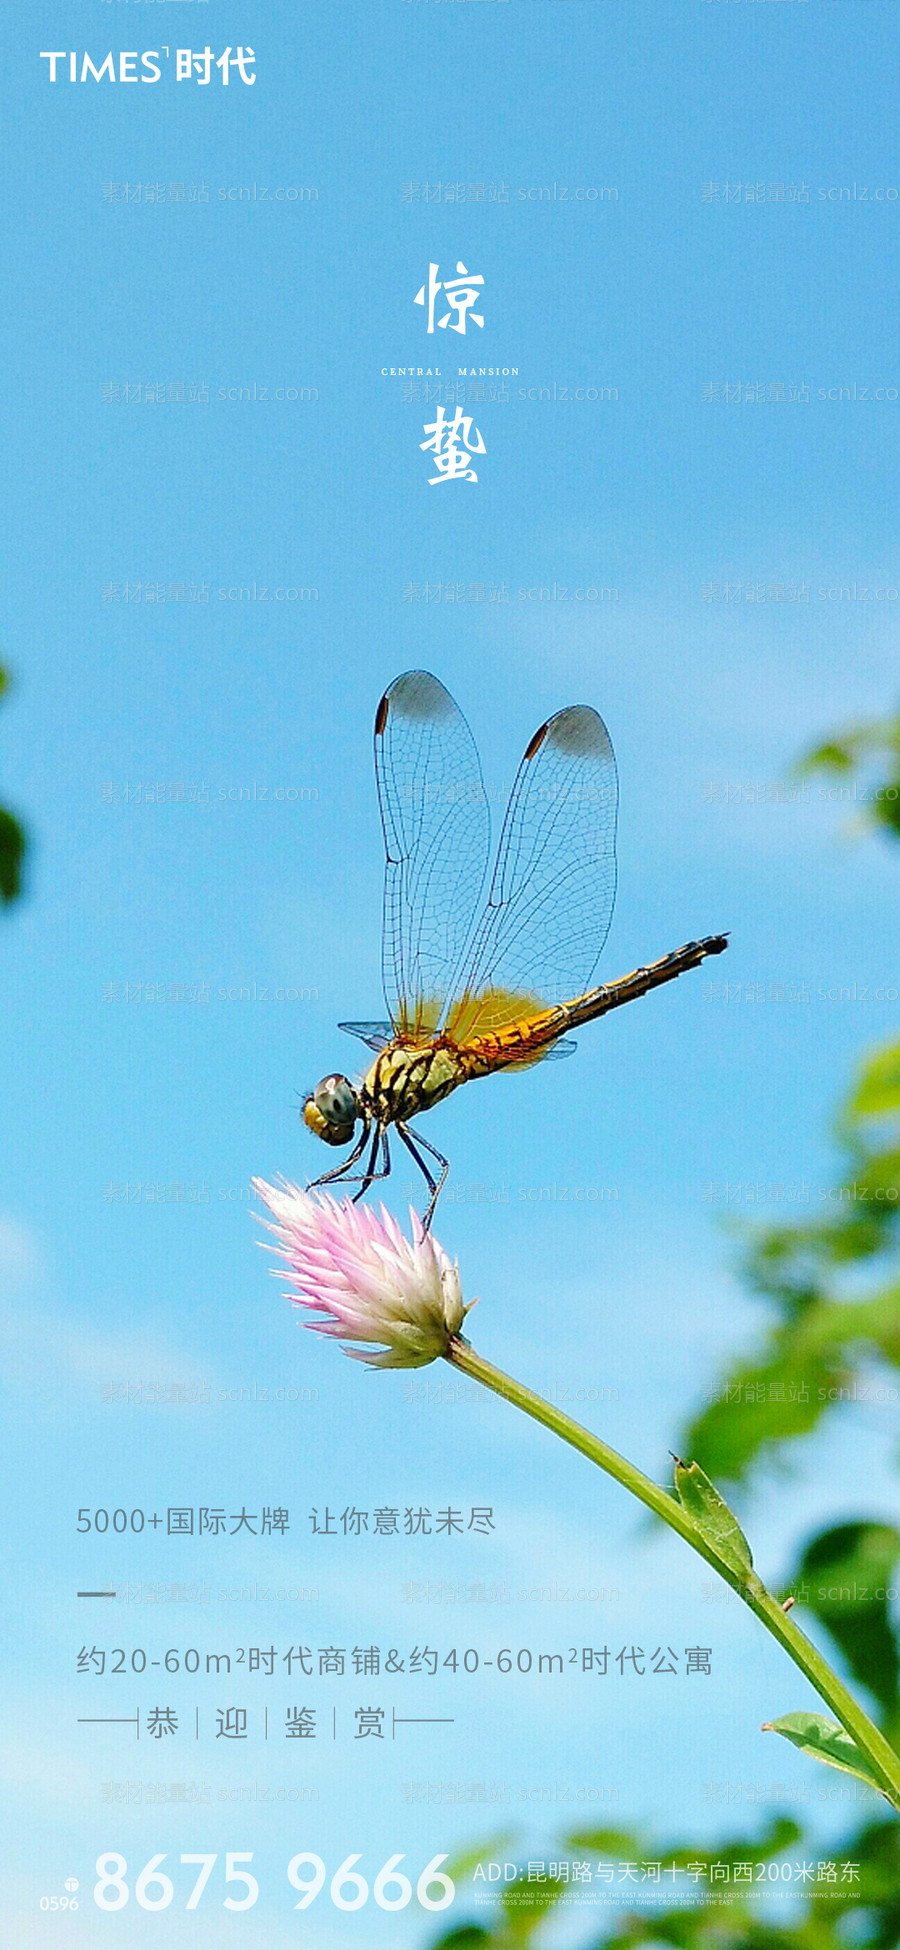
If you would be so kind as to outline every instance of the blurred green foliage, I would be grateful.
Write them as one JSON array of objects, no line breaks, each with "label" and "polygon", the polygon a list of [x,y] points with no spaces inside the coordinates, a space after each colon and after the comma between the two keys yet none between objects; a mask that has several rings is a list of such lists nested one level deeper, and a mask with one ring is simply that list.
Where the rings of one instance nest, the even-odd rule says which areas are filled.
[{"label": "blurred green foliage", "polygon": [[[25,848],[25,836],[19,821],[8,811],[0,806],[0,902],[9,903],[21,893],[21,879]],[[0,666],[0,698],[7,691],[9,683],[7,672]]]},{"label": "blurred green foliage", "polygon": [[838,1121],[837,1133],[845,1158],[844,1170],[827,1196],[823,1217],[761,1229],[750,1237],[743,1262],[746,1280],[769,1304],[769,1326],[754,1356],[724,1377],[716,1399],[695,1420],[683,1438],[683,1452],[695,1458],[714,1480],[740,1480],[774,1447],[806,1433],[858,1393],[874,1362],[896,1380],[900,1362],[900,1043],[891,1043],[870,1054],[860,1067]]},{"label": "blurred green foliage", "polygon": [[[676,1909],[662,1904],[591,1910],[582,1950],[639,1950],[639,1945],[664,1944],[675,1950],[848,1950],[851,1944],[873,1950],[895,1950],[900,1940],[900,1823],[876,1821],[850,1832],[828,1851],[831,1859],[859,1864],[859,1877],[852,1896],[830,1884],[807,1898],[789,1924],[767,1919],[759,1900],[760,1886],[773,1887],[764,1872],[788,1851],[804,1856],[802,1831],[794,1821],[775,1817],[754,1842],[740,1836],[711,1851],[692,1843],[660,1844],[626,1831],[578,1831],[555,1844],[557,1855],[607,1863],[659,1861],[664,1881],[668,1868],[690,1872],[690,1894]],[[571,1882],[553,1881],[511,1884],[485,1922],[460,1922],[429,1938],[429,1950],[539,1950],[556,1904],[573,1890]],[[739,1864],[750,1864],[753,1879],[747,1884],[724,1886],[709,1879],[712,1866]],[[460,1864],[449,1863],[450,1874],[460,1874]]]},{"label": "blurred green foliage", "polygon": [[[863,1058],[835,1124],[843,1164],[818,1218],[751,1230],[743,1239],[742,1275],[767,1306],[767,1320],[755,1351],[721,1377],[715,1399],[694,1418],[676,1445],[714,1481],[752,1484],[760,1464],[784,1463],[789,1448],[883,1379],[893,1400],[900,1399],[900,1041],[894,1039]],[[832,1860],[859,1863],[859,1882],[850,1890],[832,1887],[826,1901],[807,1891],[787,1924],[774,1921],[750,1894],[730,1883],[727,1898],[708,1880],[711,1863],[773,1863],[787,1850],[803,1859],[822,1853],[793,1822],[776,1818],[755,1842],[742,1837],[709,1853],[698,1845],[662,1843],[623,1832],[577,1833],[554,1842],[553,1856],[661,1862],[664,1867],[703,1866],[694,1893],[677,1910],[663,1905],[585,1910],[584,1950],[634,1950],[658,1943],[682,1950],[897,1950],[900,1945],[900,1824],[891,1815],[852,1827],[828,1852]],[[836,1667],[867,1692],[869,1709],[894,1745],[900,1745],[900,1647],[885,1592],[899,1582],[900,1530],[861,1511],[856,1520],[827,1527],[798,1546],[782,1588],[823,1627]],[[894,841],[900,839],[900,715],[837,733],[803,760],[800,771],[839,773],[869,824]],[[534,1885],[512,1884],[486,1921],[460,1924],[430,1939],[429,1950],[517,1950],[546,1941],[545,1926],[570,1885],[563,1881]]]},{"label": "blurred green foliage", "polygon": [[900,835],[900,715],[893,714],[883,719],[867,721],[833,734],[804,757],[798,769],[801,776],[824,772],[848,784],[850,802],[864,806],[866,822],[886,828],[896,837]]}]

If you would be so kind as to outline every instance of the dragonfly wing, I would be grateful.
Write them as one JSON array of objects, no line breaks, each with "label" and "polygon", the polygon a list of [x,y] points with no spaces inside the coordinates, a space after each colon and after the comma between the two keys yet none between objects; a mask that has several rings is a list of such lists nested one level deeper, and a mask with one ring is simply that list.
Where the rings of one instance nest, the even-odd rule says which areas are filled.
[{"label": "dragonfly wing", "polygon": [[395,678],[379,704],[375,726],[375,768],[386,850],[383,932],[383,974],[386,999],[396,1034],[433,1035],[445,1010],[453,974],[463,956],[485,880],[490,844],[490,819],[477,751],[466,720],[443,685],[430,672],[412,671]]},{"label": "dragonfly wing", "polygon": [[[572,1037],[561,1038],[540,1052],[539,1061],[548,1062],[565,1059],[575,1054],[577,1049],[577,1042]],[[519,1064],[510,1064],[505,1066],[504,1073],[533,1068],[536,1059],[532,1056]]]},{"label": "dragonfly wing", "polygon": [[577,1042],[572,1038],[561,1038],[547,1049],[542,1059],[544,1061],[562,1060],[575,1054],[577,1049]]},{"label": "dragonfly wing", "polygon": [[392,1040],[394,1032],[391,1022],[386,1021],[361,1023],[339,1022],[338,1028],[360,1039],[378,1053]]},{"label": "dragonfly wing", "polygon": [[608,732],[598,713],[585,705],[560,711],[538,730],[525,752],[510,798],[487,904],[476,929],[466,976],[447,1014],[446,1032],[462,1044],[582,993],[587,987],[609,929],[616,889],[615,839],[617,806],[616,766]]}]

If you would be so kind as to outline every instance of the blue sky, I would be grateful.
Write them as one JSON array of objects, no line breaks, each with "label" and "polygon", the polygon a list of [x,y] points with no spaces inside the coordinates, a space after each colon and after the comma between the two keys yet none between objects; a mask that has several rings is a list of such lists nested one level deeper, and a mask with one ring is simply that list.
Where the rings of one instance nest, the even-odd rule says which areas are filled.
[{"label": "blue sky", "polygon": [[[711,1000],[703,972],[586,1032],[572,1064],[463,1091],[425,1126],[454,1164],[438,1234],[458,1257],[482,1352],[540,1388],[608,1390],[584,1416],[658,1474],[680,1420],[758,1323],[703,1189],[726,1180],[806,1183],[813,1210],[834,1166],[826,1121],[859,1050],[897,1028],[893,863],[874,840],[850,843],[844,807],[751,800],[832,724],[888,708],[896,686],[897,223],[900,158],[893,111],[894,19],[882,2],[625,6],[581,0],[388,0],[376,7],[193,4],[171,14],[96,0],[80,16],[42,4],[8,53],[6,455],[4,654],[15,682],[2,719],[2,790],[32,834],[28,900],[4,923],[6,1153],[1,1242],[10,1302],[9,1419],[20,1473],[9,1508],[14,1838],[22,1859],[16,1940],[57,1941],[37,1899],[114,1847],[135,1867],[160,1849],[254,1849],[265,1897],[231,1932],[246,1950],[293,1941],[283,1864],[298,1849],[416,1864],[507,1827],[542,1853],[573,1819],[516,1799],[548,1781],[618,1793],[602,1815],[656,1833],[722,1834],[709,1780],[806,1783],[823,1838],[841,1825],[798,1757],[771,1754],[759,1721],[804,1702],[803,1684],[675,1545],[643,1536],[619,1494],[500,1407],[410,1399],[402,1377],[368,1377],[296,1327],[255,1246],[249,1176],[312,1175],[323,1157],[297,1121],[295,1093],[355,1057],[336,1020],[379,1015],[380,845],[369,742],[375,702],[398,670],[432,667],[467,712],[497,806],[533,728],[566,702],[595,703],[613,734],[621,780],[620,893],[603,967],[610,976],[713,929],[733,936],[715,980],[765,986],[763,1002]],[[111,1714],[114,1680],[75,1678],[77,1647],[290,1644],[580,1645],[713,1643],[710,1679],[614,1680],[592,1706],[583,1680],[456,1685],[453,1727],[288,1756],[252,1742],[238,1762],[208,1742],[137,1762],[123,1730],[76,1727],[87,1693]],[[893,1503],[886,1411],[823,1434],[791,1493],[763,1483],[749,1518],[763,1571],[777,1577],[798,1528]],[[487,448],[477,483],[427,485],[422,406],[380,367],[433,361],[518,366],[509,399],[471,407]],[[193,45],[254,45],[257,84],[50,85],[40,48],[144,49],[176,34]],[[288,1537],[202,1544],[167,1538],[88,1544],[74,1533],[77,1507],[290,1506]],[[399,1545],[313,1537],[311,1507],[493,1503],[495,1535]],[[433,350],[413,299],[431,260],[484,273],[484,332]],[[115,1627],[72,1594],[84,1582],[184,1578],[209,1579],[208,1605],[115,1606]],[[209,1783],[212,1810],[106,1806],[103,1782],[160,1779]],[[415,1607],[402,1593],[411,1581],[506,1583],[510,1601]],[[302,1821],[281,1806],[216,1807],[219,1785],[314,1784]],[[508,1805],[425,1805],[404,1799],[404,1783],[502,1782]],[[105,1385],[207,1384],[208,1405],[106,1402]],[[165,1917],[166,1943],[220,1943],[221,1909]],[[307,1919],[310,1944],[359,1944],[362,1926],[319,1903]],[[365,1942],[419,1943],[420,1923],[368,1908]],[[317,1588],[305,1604],[215,1598],[246,1583]],[[207,1199],[127,1202],[109,1189],[152,1183],[208,1189]],[[607,1601],[519,1601],[516,1592],[549,1583],[616,1591]],[[147,181],[205,186],[210,200],[146,203]],[[445,584],[505,584],[509,601],[446,601]],[[147,602],[145,584],[205,586],[209,600]],[[161,1942],[163,1925],[130,1906],[127,1942]],[[807,599],[747,601],[745,584],[806,587]],[[553,586],[611,592],[595,602],[518,596]],[[307,1389],[307,1402],[241,1400],[243,1389]],[[496,198],[446,201],[454,182],[494,184]],[[218,597],[252,587],[317,592],[284,600]],[[172,1704],[222,1704],[179,1678]],[[808,1003],[769,1000],[776,983],[809,985]],[[889,991],[883,1002],[829,999],[854,985]],[[122,985],[162,985],[165,1000],[125,1001]],[[211,397],[143,401],[149,383]],[[96,1942],[87,1901],[67,1941]],[[313,399],[259,399],[259,388],[308,388]],[[163,1702],[129,1680],[129,1711]],[[105,198],[111,184],[142,185],[140,202]],[[509,1200],[460,1196],[475,1186],[507,1187]],[[157,781],[187,796],[145,803]],[[673,1688],[663,1722],[650,1683]],[[367,1706],[347,1679],[335,1703]],[[612,396],[560,401],[561,386]],[[218,196],[256,183],[268,199]]]}]

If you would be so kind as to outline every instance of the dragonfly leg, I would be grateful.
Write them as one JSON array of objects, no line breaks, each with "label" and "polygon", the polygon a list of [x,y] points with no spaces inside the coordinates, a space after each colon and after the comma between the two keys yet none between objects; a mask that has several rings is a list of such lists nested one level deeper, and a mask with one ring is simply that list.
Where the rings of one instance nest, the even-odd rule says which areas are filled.
[{"label": "dragonfly leg", "polygon": [[[417,1131],[414,1142],[412,1135],[406,1126],[398,1122],[396,1128],[403,1142],[422,1172],[430,1191],[430,1198],[422,1222],[425,1231],[429,1231],[437,1203],[449,1170],[449,1161]],[[429,1152],[441,1167],[440,1176],[436,1181],[417,1146]]]},{"label": "dragonfly leg", "polygon": [[[371,1150],[359,1192],[355,1194],[352,1202],[359,1202],[372,1182],[383,1179],[390,1175],[391,1167],[387,1128],[383,1126],[377,1126]],[[381,1152],[381,1170],[375,1170],[375,1161],[380,1144]]]},{"label": "dragonfly leg", "polygon": [[353,1166],[361,1157],[368,1139],[371,1126],[371,1119],[365,1118],[363,1124],[362,1134],[353,1150],[341,1164],[321,1176],[310,1184],[311,1189],[343,1179]]}]

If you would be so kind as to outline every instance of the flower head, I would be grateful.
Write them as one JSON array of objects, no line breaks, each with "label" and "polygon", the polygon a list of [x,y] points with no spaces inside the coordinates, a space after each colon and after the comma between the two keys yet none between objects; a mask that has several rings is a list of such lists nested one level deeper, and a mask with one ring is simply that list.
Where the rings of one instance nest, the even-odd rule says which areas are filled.
[{"label": "flower head", "polygon": [[382,1351],[371,1353],[345,1348],[345,1353],[374,1367],[421,1367],[443,1355],[460,1329],[465,1313],[457,1268],[413,1211],[411,1242],[383,1206],[379,1215],[370,1207],[303,1190],[283,1179],[275,1186],[254,1179],[254,1189],[272,1214],[275,1222],[267,1225],[279,1243],[272,1249],[286,1262],[291,1289],[288,1298],[325,1318],[304,1324],[326,1335],[373,1345]]}]

